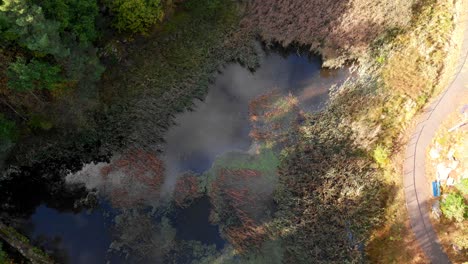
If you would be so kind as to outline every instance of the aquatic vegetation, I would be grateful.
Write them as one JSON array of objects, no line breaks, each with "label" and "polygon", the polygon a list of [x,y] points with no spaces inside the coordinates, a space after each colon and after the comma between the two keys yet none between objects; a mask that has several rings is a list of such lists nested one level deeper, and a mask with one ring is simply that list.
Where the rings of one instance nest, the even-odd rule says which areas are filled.
[{"label": "aquatic vegetation", "polygon": [[[338,119],[330,112],[306,121],[312,133],[305,135],[301,135],[294,148],[284,160],[280,170],[280,187],[275,194],[275,200],[278,204],[278,211],[275,215],[274,227],[277,231],[278,236],[282,238],[285,249],[285,262],[306,263],[306,259],[313,258],[315,262],[319,263],[356,261],[362,258],[362,242],[367,236],[372,227],[379,223],[383,205],[380,194],[383,184],[369,167],[372,161],[361,155],[359,150],[350,138],[349,128],[340,128]],[[310,248],[315,248],[314,252],[307,251]]]},{"label": "aquatic vegetation", "polygon": [[243,153],[237,152],[227,153],[219,157],[214,163],[212,167],[206,174],[206,186],[207,192],[213,207],[210,217],[210,221],[220,226],[220,232],[239,253],[247,255],[253,251],[260,249],[264,242],[268,241],[270,234],[265,224],[271,220],[274,212],[273,193],[278,182],[278,174],[277,169],[279,164],[279,160],[276,153],[270,149],[259,149],[256,154]]},{"label": "aquatic vegetation", "polygon": [[216,179],[212,182],[208,192],[213,208],[213,212],[210,218],[212,222],[221,225],[221,230],[228,240],[237,250],[241,251],[250,250],[261,245],[266,238],[266,231],[262,224],[270,218],[269,213],[271,210],[271,195],[272,189],[265,186],[271,183],[264,183],[265,180],[260,171],[248,169],[228,170],[230,169],[221,169],[216,172]]},{"label": "aquatic vegetation", "polygon": [[204,191],[200,186],[198,177],[189,173],[187,173],[179,177],[178,177],[174,191],[174,198],[173,196],[174,201],[178,207],[183,208],[188,207],[196,199],[202,196]]},{"label": "aquatic vegetation", "polygon": [[252,127],[250,134],[250,137],[267,148],[271,148],[275,147],[279,148],[283,145],[294,140],[292,131],[298,128],[298,125],[301,118],[300,108],[299,108],[297,99],[291,95],[287,96],[283,96],[276,91],[271,92],[260,96],[250,102],[249,107],[249,114]]},{"label": "aquatic vegetation", "polygon": [[[267,149],[263,149],[259,154],[253,155],[247,153],[237,152],[232,152],[226,153],[217,158],[209,171],[214,171],[221,169],[233,169],[231,170],[243,169],[254,170],[262,172],[266,175],[271,175],[270,179],[273,180],[275,175],[277,174],[277,169],[280,163],[280,161],[277,155],[274,151]],[[208,178],[213,176],[208,171]]]},{"label": "aquatic vegetation", "polygon": [[[255,0],[246,5],[231,1],[209,0],[189,0],[182,3],[174,16],[154,29],[153,34],[133,40],[113,41],[102,54],[105,61],[111,61],[98,90],[91,85],[102,72],[91,42],[99,35],[94,28],[97,9],[96,2],[88,1],[76,8],[67,0],[32,3],[15,0],[7,3],[18,3],[36,23],[32,23],[15,9],[3,10],[10,5],[0,5],[0,33],[8,45],[19,46],[17,54],[2,55],[10,66],[10,89],[0,89],[7,108],[31,130],[46,135],[47,139],[38,138],[15,149],[18,163],[54,165],[50,177],[60,186],[61,174],[66,170],[68,183],[80,183],[106,197],[119,212],[115,218],[113,250],[125,254],[134,261],[148,260],[241,263],[327,263],[363,262],[366,256],[365,247],[378,240],[372,236],[373,231],[385,222],[398,184],[391,178],[394,171],[390,159],[396,150],[397,138],[417,111],[431,96],[441,72],[447,39],[452,28],[451,6],[442,4],[423,5],[420,18],[412,19],[412,1],[379,1],[370,5],[368,1],[357,0],[343,1],[269,1],[270,7],[263,1]],[[308,114],[300,110],[298,98],[273,92],[259,96],[250,103],[248,112],[252,127],[250,135],[254,142],[248,152],[230,152],[218,157],[209,171],[200,176],[188,172],[180,176],[175,184],[172,204],[160,206],[166,166],[158,156],[167,127],[173,124],[175,113],[191,108],[194,98],[203,99],[214,74],[230,61],[240,61],[252,70],[258,63],[252,44],[256,32],[269,44],[279,41],[283,46],[310,44],[310,50],[320,50],[330,65],[341,65],[346,59],[355,58],[361,62],[354,76],[333,94],[331,102],[323,112]],[[196,241],[184,241],[178,238],[176,228],[168,217],[174,208],[188,208],[202,195],[208,195],[212,206],[210,220],[219,226],[221,234],[230,244],[220,250]],[[111,9],[117,16],[117,28],[149,33],[152,24],[162,19],[162,1],[114,1]],[[57,113],[82,125],[81,129],[64,131],[53,123],[58,117],[46,113]],[[10,136],[14,128],[3,115],[0,121],[3,136]],[[91,114],[76,119],[65,112],[78,110]],[[88,9],[82,29],[75,19]],[[74,173],[91,160],[104,160],[108,162],[86,165],[83,171]],[[60,99],[65,100],[47,111],[49,103]],[[393,242],[402,240],[398,234],[388,236]],[[16,26],[9,22],[18,17],[23,23]],[[22,95],[12,93],[22,89],[28,91]],[[112,159],[106,160],[108,153],[115,154]],[[65,16],[55,15],[54,9]]]},{"label": "aquatic vegetation", "polygon": [[134,261],[138,262],[152,260],[160,260],[164,259],[164,256],[170,252],[174,246],[176,231],[171,225],[170,221],[166,218],[162,218],[160,223],[156,223],[148,213],[131,210],[129,211],[125,211],[115,218],[114,234],[115,238],[110,246],[110,250],[126,255],[127,261]]},{"label": "aquatic vegetation", "polygon": [[128,151],[115,160],[109,165],[101,168],[101,177],[103,177],[104,181],[110,183],[103,185],[112,203],[119,208],[131,208],[137,206],[138,204],[145,203],[154,199],[158,199],[164,175],[164,165],[162,161],[153,154],[140,150],[137,149]]},{"label": "aquatic vegetation", "polygon": [[171,250],[167,256],[168,261],[175,263],[182,263],[203,264],[214,263],[218,260],[220,255],[216,249],[216,245],[206,245],[198,241],[191,240],[189,241],[177,241],[175,246]]},{"label": "aquatic vegetation", "polygon": [[450,1],[442,1],[438,3],[430,4],[432,1],[426,1],[425,5],[421,5],[419,11],[415,17],[412,30],[406,34],[400,34],[391,42],[394,46],[387,55],[387,60],[382,72],[383,81],[386,88],[395,90],[410,97],[414,100],[421,100],[420,105],[424,104],[432,92],[437,81],[437,77],[443,70],[447,44],[451,36],[454,26],[453,22],[454,16],[453,12],[447,11],[454,8],[454,3]]},{"label": "aquatic vegetation", "polygon": [[125,209],[136,208],[142,205],[149,206],[157,206],[160,202],[161,187],[164,180],[164,163],[155,154],[139,149],[130,149],[111,160],[110,164],[103,163],[87,165],[82,171],[67,176],[67,183],[84,183],[88,189],[96,189],[99,193],[107,198],[115,208]]},{"label": "aquatic vegetation", "polygon": [[[189,0],[180,5],[181,11],[161,27],[160,31],[143,43],[137,46],[131,47],[127,50],[130,59],[128,67],[110,67],[103,78],[103,84],[100,91],[102,96],[103,102],[107,107],[98,125],[103,128],[100,132],[106,140],[105,145],[114,148],[123,144],[132,147],[150,148],[162,141],[162,135],[172,123],[174,113],[186,110],[193,106],[193,98],[203,99],[206,94],[208,86],[213,79],[213,74],[220,70],[227,62],[240,60],[250,67],[255,66],[256,58],[252,46],[253,40],[249,38],[245,42],[245,33],[239,33],[237,28],[240,18],[240,12],[236,3],[229,1],[223,4],[216,5],[210,9],[206,8],[212,0],[195,1]],[[147,60],[150,53],[151,60]]]},{"label": "aquatic vegetation", "polygon": [[272,219],[275,208],[273,201],[273,192],[277,188],[279,159],[277,153],[285,145],[292,141],[288,138],[298,123],[299,110],[296,99],[290,95],[285,97],[277,92],[273,91],[266,94],[259,96],[251,101],[249,105],[249,114],[252,125],[250,135],[255,141],[251,153],[228,153],[218,157],[207,174],[207,192],[213,207],[211,217],[211,221],[220,225],[220,230],[236,251],[245,256],[254,251],[261,249],[262,245],[268,241],[271,235],[270,231],[266,225]]}]

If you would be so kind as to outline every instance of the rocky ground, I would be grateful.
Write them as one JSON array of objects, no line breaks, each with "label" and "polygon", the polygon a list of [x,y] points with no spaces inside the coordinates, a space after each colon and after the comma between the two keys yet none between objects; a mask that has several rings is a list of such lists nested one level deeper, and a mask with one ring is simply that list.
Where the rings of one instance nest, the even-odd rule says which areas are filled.
[{"label": "rocky ground", "polygon": [[[468,118],[468,105],[463,104],[458,107],[458,111],[450,115],[438,131],[428,152],[428,169],[430,178],[427,180],[434,181],[439,181],[441,188],[441,196],[433,198],[432,209],[432,219],[440,241],[446,252],[454,263],[463,263],[468,260],[468,231],[467,208],[468,208],[466,187],[468,186],[468,128],[467,124]],[[451,213],[459,210],[463,211],[459,217],[455,214]],[[449,201],[456,198],[461,201],[455,204]],[[467,102],[466,99],[461,102]]]}]

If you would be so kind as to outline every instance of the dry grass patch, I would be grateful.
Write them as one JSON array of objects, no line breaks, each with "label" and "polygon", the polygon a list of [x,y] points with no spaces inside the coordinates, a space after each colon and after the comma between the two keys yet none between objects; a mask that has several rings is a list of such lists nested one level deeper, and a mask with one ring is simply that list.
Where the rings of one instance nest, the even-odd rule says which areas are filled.
[{"label": "dry grass patch", "polygon": [[388,55],[388,62],[383,70],[383,77],[385,85],[388,89],[393,89],[414,99],[422,99],[424,103],[431,94],[441,72],[444,66],[445,60],[454,28],[454,12],[455,6],[453,1],[438,1],[438,3],[428,4],[423,7],[415,23],[415,28],[406,34],[399,35],[395,41],[395,45],[392,50]]},{"label": "dry grass patch", "polygon": [[368,51],[373,41],[389,29],[404,28],[408,26],[411,19],[413,0],[394,0],[376,1],[354,0],[250,0],[247,8],[248,14],[247,18],[243,21],[244,25],[252,27],[258,31],[262,38],[268,42],[278,42],[285,46],[295,43],[303,45],[310,45],[312,50],[320,52],[327,60],[336,58],[336,61],[327,61],[331,64],[338,65],[350,58],[359,58]]}]

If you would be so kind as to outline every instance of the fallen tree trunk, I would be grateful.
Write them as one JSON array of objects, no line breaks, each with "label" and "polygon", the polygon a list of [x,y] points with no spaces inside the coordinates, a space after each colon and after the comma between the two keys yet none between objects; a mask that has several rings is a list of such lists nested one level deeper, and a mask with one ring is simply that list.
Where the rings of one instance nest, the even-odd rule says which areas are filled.
[{"label": "fallen tree trunk", "polygon": [[19,252],[23,257],[29,261],[34,264],[45,264],[54,263],[52,259],[46,254],[36,247],[32,246],[29,239],[19,233],[13,228],[9,227],[1,222],[0,223],[0,238],[4,241],[10,246]]}]

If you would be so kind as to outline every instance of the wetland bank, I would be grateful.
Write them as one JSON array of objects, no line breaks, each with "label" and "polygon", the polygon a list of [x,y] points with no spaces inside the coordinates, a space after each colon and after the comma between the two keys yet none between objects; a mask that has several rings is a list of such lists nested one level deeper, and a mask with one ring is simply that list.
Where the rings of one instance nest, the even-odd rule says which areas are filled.
[{"label": "wetland bank", "polygon": [[[268,6],[256,1],[187,0],[161,4],[158,8],[166,9],[167,17],[140,35],[113,31],[111,20],[124,12],[113,5],[100,9],[95,28],[104,32],[95,43],[95,54],[106,68],[97,80],[82,79],[67,83],[65,90],[43,90],[20,94],[11,93],[5,84],[3,95],[5,119],[17,125],[6,134],[4,171],[0,180],[1,202],[1,221],[28,236],[30,243],[42,249],[57,262],[82,263],[159,263],[306,263],[312,259],[317,263],[352,262],[375,258],[384,251],[405,252],[396,258],[404,262],[418,255],[397,241],[384,240],[394,234],[380,236],[379,226],[401,225],[388,218],[398,196],[397,170],[387,161],[376,158],[376,149],[388,154],[395,152],[399,134],[432,94],[445,63],[444,59],[454,22],[455,1],[383,1],[369,6],[365,1],[289,1],[269,1]],[[10,54],[11,43],[2,45],[2,56],[13,62],[14,55],[50,61],[52,57],[37,57],[19,42],[23,52]],[[321,65],[342,66],[345,61],[353,64],[353,79],[348,79],[348,66],[335,70],[323,69]],[[401,83],[412,84],[416,79],[424,84],[405,89]],[[408,74],[397,74],[402,63],[407,66]],[[319,51],[323,60],[310,54]],[[382,238],[389,249],[379,243]],[[301,16],[285,15],[299,12]]]},{"label": "wetland bank", "polygon": [[[277,168],[281,149],[276,142],[286,137],[290,126],[294,127],[301,119],[302,112],[317,112],[327,104],[329,88],[342,83],[347,77],[348,69],[336,70],[321,69],[321,59],[297,51],[281,54],[271,51],[267,53],[259,49],[259,66],[254,72],[236,63],[227,65],[215,79],[203,101],[196,101],[192,109],[175,115],[174,122],[163,136],[164,143],[145,142],[145,148],[133,146],[113,155],[109,161],[84,164],[82,169],[65,177],[65,185],[84,185],[98,200],[92,211],[78,210],[76,215],[71,212],[74,208],[55,208],[46,202],[33,209],[34,213],[26,220],[25,233],[33,239],[42,240],[46,247],[55,240],[54,249],[61,250],[68,263],[102,263],[109,259],[114,263],[135,262],[154,263],[186,259],[190,262],[205,261],[233,248],[232,243],[245,243],[236,238],[228,237],[239,224],[248,225],[254,220],[258,226],[274,215],[273,191],[278,183]],[[238,210],[244,214],[241,220],[229,215],[231,210]],[[244,199],[252,204],[235,204],[231,199]],[[203,256],[194,255],[193,250],[207,251]],[[157,152],[158,147],[163,149],[162,153]]]}]

